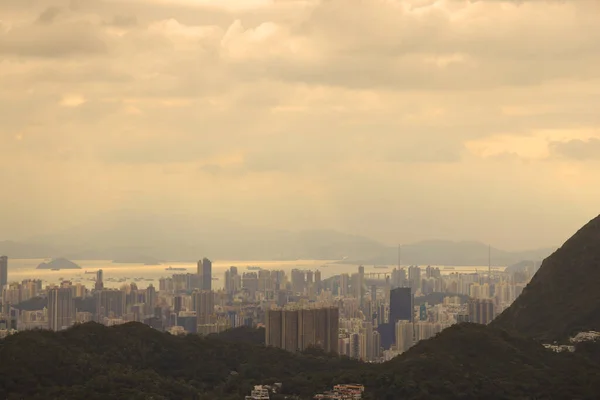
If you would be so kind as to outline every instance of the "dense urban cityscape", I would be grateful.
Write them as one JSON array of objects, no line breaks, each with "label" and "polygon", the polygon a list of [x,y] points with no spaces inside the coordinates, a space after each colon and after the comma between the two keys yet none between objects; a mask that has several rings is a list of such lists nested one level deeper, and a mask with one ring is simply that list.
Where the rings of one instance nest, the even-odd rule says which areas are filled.
[{"label": "dense urban cityscape", "polygon": [[283,270],[268,270],[255,266],[241,268],[232,265],[224,274],[224,289],[213,290],[212,262],[207,257],[198,262],[196,273],[176,273],[160,279],[159,286],[138,287],[136,282],[124,283],[120,289],[104,288],[104,270],[96,270],[93,288],[67,280],[44,286],[41,280],[10,281],[10,269],[7,256],[0,260],[0,283],[2,287],[0,333],[2,337],[18,331],[37,329],[64,330],[75,324],[93,321],[109,326],[136,321],[175,335],[186,334],[207,335],[242,326],[265,328],[265,344],[294,352],[314,347],[367,362],[383,362],[403,353],[421,340],[428,339],[457,322],[471,322],[487,324],[515,300],[534,273],[534,267],[512,270],[493,268],[474,273],[455,273],[452,267],[381,267],[367,274],[363,266],[358,266],[355,273],[338,275],[322,280],[320,271],[293,269],[288,276]]}]

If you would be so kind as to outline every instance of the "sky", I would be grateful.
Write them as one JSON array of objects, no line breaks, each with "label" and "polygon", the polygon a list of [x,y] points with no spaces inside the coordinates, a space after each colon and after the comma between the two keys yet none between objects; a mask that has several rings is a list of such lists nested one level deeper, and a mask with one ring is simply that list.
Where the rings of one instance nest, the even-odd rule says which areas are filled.
[{"label": "sky", "polygon": [[428,239],[481,240],[509,250],[558,245],[600,211],[600,7],[599,1],[395,0],[1,0],[0,7],[0,239],[16,239],[57,231],[124,210],[160,215],[177,213],[195,220],[210,216],[253,226],[293,230],[330,229],[367,236],[391,244]]}]

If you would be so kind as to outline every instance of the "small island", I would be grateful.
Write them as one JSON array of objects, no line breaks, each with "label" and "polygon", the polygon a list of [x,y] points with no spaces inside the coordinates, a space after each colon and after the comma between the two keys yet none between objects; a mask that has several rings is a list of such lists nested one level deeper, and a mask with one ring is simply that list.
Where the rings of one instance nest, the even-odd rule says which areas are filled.
[{"label": "small island", "polygon": [[71,261],[64,258],[58,258],[46,263],[42,263],[37,266],[37,269],[48,269],[52,270],[71,269],[81,269],[81,267]]}]

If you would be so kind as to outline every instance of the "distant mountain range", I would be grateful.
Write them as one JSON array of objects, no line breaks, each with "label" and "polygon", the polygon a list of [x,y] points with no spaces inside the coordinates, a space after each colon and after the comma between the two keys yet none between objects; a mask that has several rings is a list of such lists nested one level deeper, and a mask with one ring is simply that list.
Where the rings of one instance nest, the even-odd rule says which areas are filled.
[{"label": "distant mountain range", "polygon": [[[124,213],[102,218],[95,222],[53,234],[33,237],[22,243],[8,241],[0,242],[0,252],[12,258],[48,258],[132,260],[147,259],[177,261],[193,261],[205,256],[214,259],[260,260],[283,260],[306,259],[339,260],[354,264],[396,264],[398,251],[396,246],[389,246],[365,237],[328,230],[317,230],[296,232],[243,226],[225,220],[207,219],[201,223],[189,220],[184,216],[152,216]],[[458,242],[431,240],[402,246],[402,264],[463,265],[488,265],[488,246],[478,242]],[[525,259],[538,260],[550,254],[554,249],[542,249],[520,252],[511,252],[492,248],[492,261],[493,265],[510,265]]]}]

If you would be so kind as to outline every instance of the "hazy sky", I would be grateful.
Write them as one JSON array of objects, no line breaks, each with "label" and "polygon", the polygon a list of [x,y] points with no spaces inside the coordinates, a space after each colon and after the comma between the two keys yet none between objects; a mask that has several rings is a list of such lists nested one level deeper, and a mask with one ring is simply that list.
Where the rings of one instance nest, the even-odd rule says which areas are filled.
[{"label": "hazy sky", "polygon": [[76,224],[124,208],[167,214],[175,210],[196,219],[208,214],[248,224],[282,228],[329,228],[369,236],[392,244],[426,238],[477,239],[510,249],[558,244],[600,211],[600,3],[595,0],[551,1],[445,0],[0,0],[0,185],[0,239],[17,238]]}]

